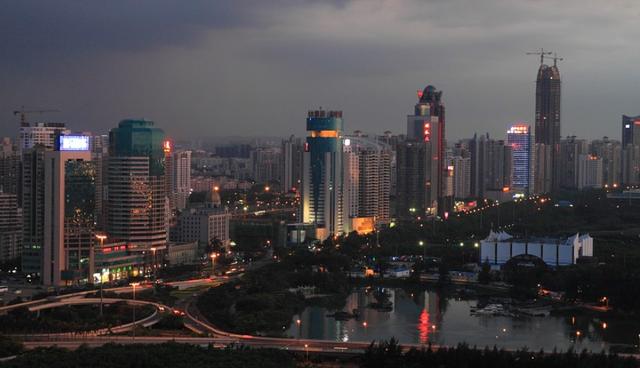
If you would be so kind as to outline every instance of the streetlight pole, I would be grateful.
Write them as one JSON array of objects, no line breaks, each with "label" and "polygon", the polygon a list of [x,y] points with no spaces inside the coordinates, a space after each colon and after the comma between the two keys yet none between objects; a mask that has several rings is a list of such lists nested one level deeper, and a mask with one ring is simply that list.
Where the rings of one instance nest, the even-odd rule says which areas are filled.
[{"label": "streetlight pole", "polygon": [[[100,276],[100,317],[104,316],[103,315],[103,272],[101,267]],[[100,235],[96,235],[96,238],[100,240],[101,252],[104,244],[104,240],[108,237],[107,236],[103,234],[98,234]],[[93,247],[92,246],[91,254],[92,256],[90,262],[92,263],[92,267],[95,268],[95,254],[94,256],[95,251]],[[91,277],[93,277],[93,274],[91,274]]]},{"label": "streetlight pole", "polygon": [[157,280],[157,275],[156,271],[157,271],[156,253],[156,249],[155,247],[151,247],[150,249],[152,252],[152,259],[153,277],[154,281]]},{"label": "streetlight pole", "polygon": [[135,342],[136,326],[136,317],[135,310],[136,305],[135,303],[136,299],[136,295],[135,290],[136,292],[136,286],[140,285],[138,284],[140,283],[134,282],[130,284],[132,286],[133,290],[133,305],[132,303],[133,322],[132,337]]},{"label": "streetlight pole", "polygon": [[217,255],[214,253],[212,253],[210,257],[211,257],[212,263],[211,277],[212,279],[216,277],[215,276],[214,271],[215,259]]}]

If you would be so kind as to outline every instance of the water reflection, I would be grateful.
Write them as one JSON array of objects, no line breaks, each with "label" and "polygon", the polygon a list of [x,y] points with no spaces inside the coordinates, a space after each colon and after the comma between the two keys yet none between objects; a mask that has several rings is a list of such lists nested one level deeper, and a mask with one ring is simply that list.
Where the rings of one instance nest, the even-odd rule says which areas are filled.
[{"label": "water reflection", "polygon": [[287,334],[294,337],[340,341],[367,341],[395,338],[404,343],[455,345],[462,342],[478,347],[493,346],[512,348],[528,347],[529,349],[550,351],[554,349],[565,350],[572,348],[576,350],[585,349],[598,352],[609,349],[610,343],[634,344],[637,337],[636,327],[626,323],[607,322],[588,316],[554,316],[525,318],[501,316],[473,316],[469,311],[479,303],[476,298],[449,297],[432,290],[407,292],[401,289],[386,289],[389,300],[393,303],[390,311],[384,312],[367,307],[376,300],[372,291],[358,289],[347,298],[343,311],[356,311],[359,318],[340,321],[326,315],[336,312],[319,307],[308,307],[299,317],[295,316]]}]

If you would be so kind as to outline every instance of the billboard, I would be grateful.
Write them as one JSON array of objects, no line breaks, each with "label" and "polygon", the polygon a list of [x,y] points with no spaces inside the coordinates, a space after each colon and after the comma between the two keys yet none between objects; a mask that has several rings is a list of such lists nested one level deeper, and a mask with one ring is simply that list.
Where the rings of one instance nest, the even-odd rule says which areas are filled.
[{"label": "billboard", "polygon": [[61,135],[59,138],[59,151],[89,151],[89,136],[69,135]]}]

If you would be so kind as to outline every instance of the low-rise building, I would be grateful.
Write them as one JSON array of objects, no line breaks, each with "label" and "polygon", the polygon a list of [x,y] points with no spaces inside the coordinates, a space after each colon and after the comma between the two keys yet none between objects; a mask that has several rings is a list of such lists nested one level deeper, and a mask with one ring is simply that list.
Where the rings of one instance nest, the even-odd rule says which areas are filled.
[{"label": "low-rise building", "polygon": [[528,255],[538,257],[549,266],[565,266],[575,264],[580,257],[589,257],[593,256],[593,238],[587,234],[581,235],[577,233],[565,240],[557,239],[534,238],[528,239],[518,239],[503,231],[496,232],[491,231],[488,237],[481,241],[480,258],[481,263],[487,262],[495,267],[502,266],[514,257],[522,255]]},{"label": "low-rise building", "polygon": [[167,250],[166,256],[166,260],[170,266],[193,264],[198,263],[198,241],[192,241],[194,242],[182,243],[170,243]]}]

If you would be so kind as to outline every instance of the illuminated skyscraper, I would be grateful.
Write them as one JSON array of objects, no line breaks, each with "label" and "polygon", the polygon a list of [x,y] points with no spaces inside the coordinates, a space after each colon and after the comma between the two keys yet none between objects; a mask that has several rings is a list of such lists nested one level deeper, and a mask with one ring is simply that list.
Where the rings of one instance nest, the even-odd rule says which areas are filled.
[{"label": "illuminated skyscraper", "polygon": [[55,150],[44,152],[44,233],[42,253],[42,284],[58,286],[83,280],[87,283],[93,273],[91,258],[91,248],[93,244],[96,219],[95,205],[96,191],[96,166],[91,162],[90,137],[86,136],[67,135],[59,137],[59,142]]},{"label": "illuminated skyscraper", "polygon": [[331,111],[317,110],[308,112],[306,124],[309,135],[306,140],[303,158],[302,191],[301,197],[303,222],[315,224],[317,231],[316,238],[323,239],[332,234],[339,234],[348,232],[348,218],[345,197],[346,193],[343,166],[343,140],[341,133],[343,128],[342,111]]},{"label": "illuminated skyscraper", "polygon": [[153,247],[157,249],[166,247],[167,233],[165,190],[165,170],[164,131],[154,126],[154,122],[142,120],[122,120],[118,127],[111,130],[109,136],[108,185],[108,203],[107,232],[110,237],[129,242],[132,250],[144,251]]},{"label": "illuminated skyscraper", "polygon": [[[445,171],[444,162],[445,136],[445,109],[442,99],[442,91],[437,91],[434,86],[430,85],[418,93],[419,100],[414,109],[414,115],[407,116],[407,143],[398,145],[397,175],[398,213],[401,217],[408,215],[407,210],[411,209],[419,215],[426,213],[431,214],[442,213],[445,209],[443,202],[443,180]],[[424,158],[417,158],[416,154],[424,155]]]},{"label": "illuminated skyscraper", "polygon": [[511,187],[517,191],[520,191],[526,195],[533,193],[534,173],[534,153],[533,138],[530,125],[526,124],[517,124],[510,127],[507,133],[507,142],[512,150],[512,172]]}]

